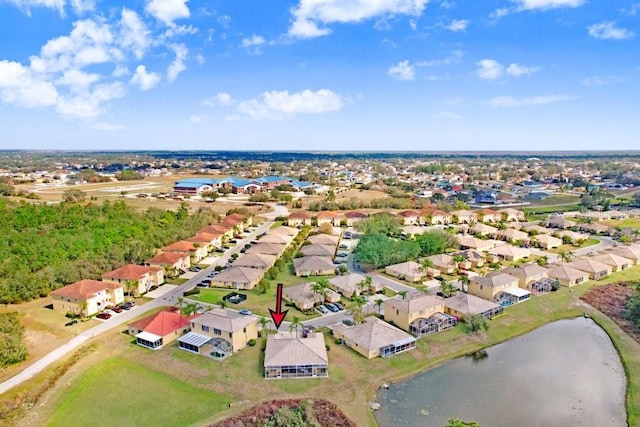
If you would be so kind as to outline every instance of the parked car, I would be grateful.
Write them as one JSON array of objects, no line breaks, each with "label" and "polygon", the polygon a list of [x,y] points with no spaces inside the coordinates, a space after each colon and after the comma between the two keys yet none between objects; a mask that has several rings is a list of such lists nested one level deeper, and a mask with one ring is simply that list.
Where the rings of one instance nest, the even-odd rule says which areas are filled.
[{"label": "parked car", "polygon": [[110,319],[111,315],[110,314],[106,312],[103,312],[96,315],[96,318],[104,320],[106,320]]},{"label": "parked car", "polygon": [[346,318],[342,320],[342,323],[348,326],[354,326],[355,324],[353,320],[349,318]]},{"label": "parked car", "polygon": [[122,308],[118,306],[114,306],[111,310],[115,312],[116,313],[120,313],[124,310]]},{"label": "parked car", "polygon": [[131,309],[134,305],[135,303],[132,301],[128,301],[130,302],[125,302],[120,305],[121,308],[125,310],[127,310]]},{"label": "parked car", "polygon": [[344,308],[344,306],[340,303],[338,302],[334,302],[336,303],[332,303],[340,310],[343,310]]},{"label": "parked car", "polygon": [[196,284],[196,287],[203,288],[208,288],[209,286],[208,284],[203,282],[200,282]]},{"label": "parked car", "polygon": [[243,315],[251,315],[252,313],[251,311],[245,308],[244,308],[240,310],[239,309],[239,313]]},{"label": "parked car", "polygon": [[348,254],[343,252],[338,252],[340,253],[337,253],[336,257],[348,257]]},{"label": "parked car", "polygon": [[74,325],[78,323],[78,321],[74,319],[75,320],[72,320],[64,324],[66,325],[63,326],[70,326]]},{"label": "parked car", "polygon": [[328,308],[327,309],[333,312],[338,312],[339,310],[339,309],[335,304],[331,303],[328,303],[324,305]]},{"label": "parked car", "polygon": [[208,279],[204,279],[200,282],[202,283],[209,284],[213,281],[211,279],[207,278]]},{"label": "parked car", "polygon": [[346,244],[340,244],[339,247],[339,249],[347,249],[350,247]]},{"label": "parked car", "polygon": [[322,314],[326,314],[330,311],[323,305],[321,305],[317,307],[317,310]]}]

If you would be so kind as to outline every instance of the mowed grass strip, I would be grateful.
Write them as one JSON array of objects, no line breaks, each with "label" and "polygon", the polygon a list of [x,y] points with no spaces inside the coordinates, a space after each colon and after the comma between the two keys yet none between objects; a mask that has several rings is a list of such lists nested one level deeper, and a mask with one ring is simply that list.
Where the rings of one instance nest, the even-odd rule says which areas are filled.
[{"label": "mowed grass strip", "polygon": [[147,425],[180,426],[188,425],[213,413],[221,411],[228,406],[230,401],[227,397],[197,388],[161,373],[121,359],[109,359],[90,369],[81,377],[76,385],[58,407],[48,425],[53,426],[85,425],[92,420],[99,420],[100,424],[109,425]]}]

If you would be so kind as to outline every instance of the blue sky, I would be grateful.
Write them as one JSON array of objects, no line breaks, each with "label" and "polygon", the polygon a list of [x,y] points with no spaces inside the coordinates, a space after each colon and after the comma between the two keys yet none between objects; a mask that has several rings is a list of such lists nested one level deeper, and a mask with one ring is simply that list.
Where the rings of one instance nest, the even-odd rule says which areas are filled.
[{"label": "blue sky", "polygon": [[344,150],[583,150],[638,149],[640,145],[640,0],[288,0],[282,1],[232,0],[0,0],[0,149],[22,148],[63,149]]}]

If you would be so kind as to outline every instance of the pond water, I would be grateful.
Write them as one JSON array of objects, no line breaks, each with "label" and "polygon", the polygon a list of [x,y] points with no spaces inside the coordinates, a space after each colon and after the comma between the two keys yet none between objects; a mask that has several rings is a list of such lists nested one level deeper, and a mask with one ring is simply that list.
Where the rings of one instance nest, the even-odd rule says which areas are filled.
[{"label": "pond water", "polygon": [[483,427],[626,426],[625,393],[626,377],[618,355],[606,333],[590,319],[577,318],[554,322],[527,334],[490,348],[476,358],[466,357],[460,358],[379,391],[377,400],[382,407],[375,415],[380,427],[412,426],[443,427],[449,418],[458,418],[479,423]]}]

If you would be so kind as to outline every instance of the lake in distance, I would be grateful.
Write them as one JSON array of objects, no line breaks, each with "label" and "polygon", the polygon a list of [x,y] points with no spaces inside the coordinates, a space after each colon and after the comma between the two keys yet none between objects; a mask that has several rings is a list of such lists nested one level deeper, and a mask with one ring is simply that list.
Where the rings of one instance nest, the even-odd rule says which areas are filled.
[{"label": "lake in distance", "polygon": [[406,380],[392,385],[388,390],[381,389],[377,396],[382,408],[376,412],[376,419],[380,427],[412,426],[429,427],[443,427],[449,418],[458,418],[479,423],[481,427],[568,427],[572,426],[615,427],[626,426],[625,392],[626,378],[619,356],[606,333],[590,319],[578,318],[554,322],[524,335],[487,349],[485,358],[476,361],[471,357],[459,358]]}]

